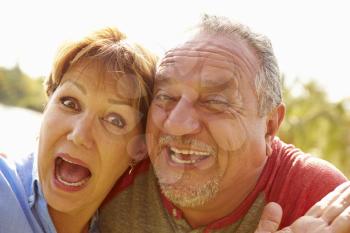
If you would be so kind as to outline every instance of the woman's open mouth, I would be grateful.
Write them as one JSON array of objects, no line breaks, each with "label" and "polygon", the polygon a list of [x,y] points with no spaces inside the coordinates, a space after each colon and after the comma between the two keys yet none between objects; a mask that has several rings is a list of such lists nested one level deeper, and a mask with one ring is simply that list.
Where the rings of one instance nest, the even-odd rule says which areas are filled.
[{"label": "woman's open mouth", "polygon": [[91,173],[84,163],[78,160],[72,158],[64,154],[65,155],[60,155],[56,157],[55,162],[55,172],[56,184],[62,189],[69,191],[77,191],[82,189],[86,184],[91,177]]}]

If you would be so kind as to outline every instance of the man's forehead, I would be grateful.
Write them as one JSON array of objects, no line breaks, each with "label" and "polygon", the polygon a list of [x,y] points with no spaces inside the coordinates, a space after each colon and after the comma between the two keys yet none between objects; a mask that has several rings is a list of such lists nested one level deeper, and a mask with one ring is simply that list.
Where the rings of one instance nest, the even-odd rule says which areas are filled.
[{"label": "man's forehead", "polygon": [[215,67],[205,66],[204,65],[203,70],[195,75],[187,74],[189,75],[179,74],[174,66],[170,66],[170,69],[160,69],[157,73],[155,80],[155,85],[160,86],[175,85],[187,83],[188,80],[197,82],[198,85],[203,88],[219,86],[224,85],[232,85],[236,86],[238,81],[240,77],[239,73],[221,69],[217,73]]},{"label": "man's forehead", "polygon": [[192,73],[190,72],[199,72],[205,74],[215,72],[234,73],[237,68],[237,66],[232,58],[233,57],[228,56],[225,51],[216,50],[211,48],[203,48],[181,47],[176,48],[168,51],[165,55],[161,60],[157,69],[157,75],[161,74],[165,75],[170,73],[178,75],[187,75]]},{"label": "man's forehead", "polygon": [[214,42],[205,40],[206,41],[189,41],[181,45],[171,49],[166,52],[160,63],[161,65],[172,60],[177,59],[175,58],[189,59],[201,61],[205,60],[210,61],[210,60],[215,61],[233,62],[232,54],[226,47],[221,45]]},{"label": "man's forehead", "polygon": [[199,76],[203,85],[214,83],[224,83],[229,81],[234,78],[236,81],[242,77],[247,78],[255,77],[259,65],[258,60],[255,54],[245,42],[238,38],[237,40],[219,35],[205,34],[198,34],[191,39],[174,48],[169,50],[161,60],[157,69],[156,82],[165,78],[163,77],[169,77],[186,78],[195,75]]},{"label": "man's forehead", "polygon": [[237,35],[232,34],[234,35],[215,34],[207,32],[201,32],[194,34],[175,47],[167,51],[167,53],[171,53],[177,50],[198,51],[205,51],[209,53],[215,54],[219,54],[230,57],[234,54],[243,56],[247,56],[249,52],[252,53],[248,55],[253,55],[252,59],[256,56],[250,47],[247,42]]},{"label": "man's forehead", "polygon": [[203,50],[193,50],[175,49],[177,50],[169,51],[167,54],[162,60],[160,64],[157,69],[156,78],[155,82],[160,81],[167,79],[169,82],[174,76],[178,79],[186,78],[195,76],[200,79],[203,85],[209,84],[226,82],[233,78],[238,78],[240,75],[239,67],[228,57],[221,54]]},{"label": "man's forehead", "polygon": [[[234,65],[229,65],[217,64],[211,61],[201,60],[203,61],[197,61],[193,64],[189,64],[190,62],[187,63],[184,61],[177,62],[176,60],[171,63],[167,63],[162,65],[157,68],[156,76],[155,80],[160,80],[166,78],[174,76],[180,78],[183,76],[194,75],[199,75],[203,79],[208,79],[214,76],[218,78],[240,76],[238,67]],[[186,63],[186,68],[182,63]]]}]

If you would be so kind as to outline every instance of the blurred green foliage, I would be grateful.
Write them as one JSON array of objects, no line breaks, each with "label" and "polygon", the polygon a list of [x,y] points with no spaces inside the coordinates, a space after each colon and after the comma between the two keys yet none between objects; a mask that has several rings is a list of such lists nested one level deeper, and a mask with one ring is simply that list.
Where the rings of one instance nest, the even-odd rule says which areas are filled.
[{"label": "blurred green foliage", "polygon": [[18,66],[16,66],[11,69],[1,68],[0,66],[0,103],[7,105],[12,105],[31,109],[37,111],[42,112],[44,104],[46,100],[45,98],[45,94],[43,90],[43,78],[41,77],[33,79],[22,72]]},{"label": "blurred green foliage", "polygon": [[[287,109],[285,118],[281,126],[279,137],[284,141],[295,145],[304,151],[329,161],[342,171],[350,179],[350,98],[341,100],[337,102],[333,102],[329,101],[325,92],[315,81],[311,81],[303,85],[300,81],[296,80],[289,86],[283,84],[283,91],[284,101]],[[296,96],[292,89],[298,88],[299,92]]]},{"label": "blurred green foliage", "polygon": [[[295,145],[304,151],[329,161],[337,167],[350,178],[350,98],[341,100],[337,102],[332,102],[328,100],[326,92],[313,81],[304,84],[297,80],[293,83],[288,85],[283,84],[283,95],[287,110],[286,115],[278,135],[284,141]],[[17,66],[11,69],[0,68],[0,102],[9,105],[14,105],[38,111],[42,111],[44,104],[46,100],[42,85],[44,78],[38,78],[34,79],[27,76]],[[294,91],[298,88],[298,94]]]}]

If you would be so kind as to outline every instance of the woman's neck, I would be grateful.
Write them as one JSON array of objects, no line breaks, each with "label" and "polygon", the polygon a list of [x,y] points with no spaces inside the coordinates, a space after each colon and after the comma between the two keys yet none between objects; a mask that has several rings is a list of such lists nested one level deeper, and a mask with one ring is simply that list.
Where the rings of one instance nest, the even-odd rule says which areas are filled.
[{"label": "woman's neck", "polygon": [[49,208],[49,212],[52,220],[55,226],[57,233],[87,233],[88,231],[90,220],[95,212],[89,211],[81,211],[78,213],[73,214],[60,212],[50,207]]}]

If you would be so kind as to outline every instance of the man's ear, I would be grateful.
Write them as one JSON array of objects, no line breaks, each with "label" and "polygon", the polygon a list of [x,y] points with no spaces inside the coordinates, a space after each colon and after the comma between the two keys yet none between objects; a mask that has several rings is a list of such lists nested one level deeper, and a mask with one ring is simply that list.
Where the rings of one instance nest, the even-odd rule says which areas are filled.
[{"label": "man's ear", "polygon": [[128,145],[128,151],[129,155],[134,161],[138,162],[146,158],[147,156],[147,147],[145,141],[145,135],[138,135],[133,138]]},{"label": "man's ear", "polygon": [[270,146],[274,137],[277,133],[280,126],[284,118],[285,114],[285,107],[284,103],[282,103],[280,104],[268,114],[266,126],[267,126],[267,128],[265,136],[266,143]]}]

